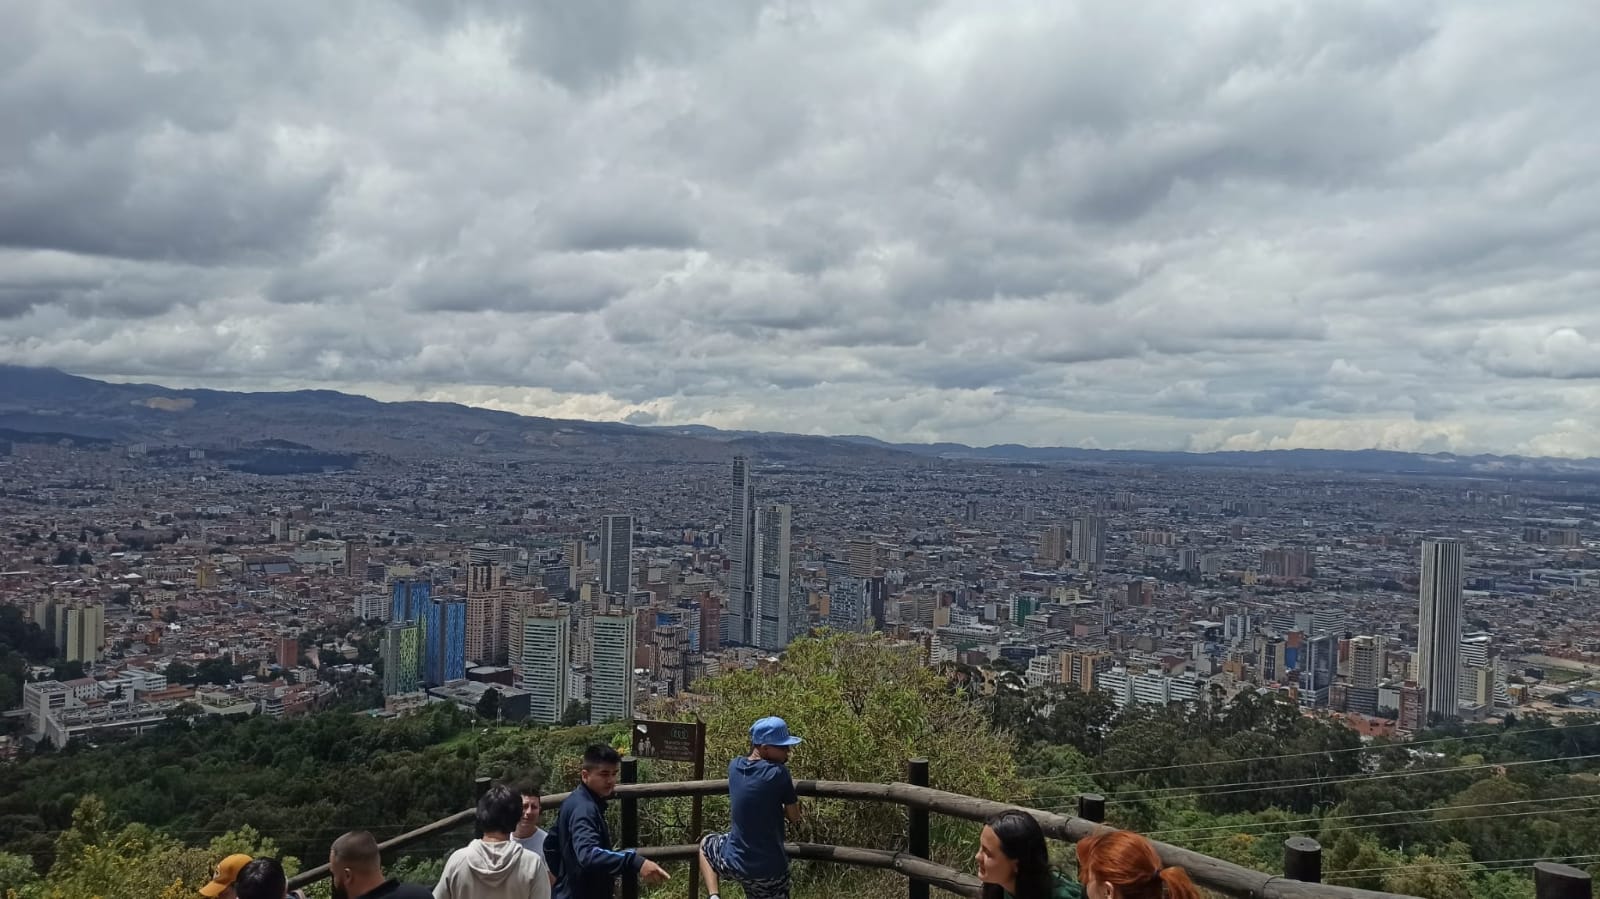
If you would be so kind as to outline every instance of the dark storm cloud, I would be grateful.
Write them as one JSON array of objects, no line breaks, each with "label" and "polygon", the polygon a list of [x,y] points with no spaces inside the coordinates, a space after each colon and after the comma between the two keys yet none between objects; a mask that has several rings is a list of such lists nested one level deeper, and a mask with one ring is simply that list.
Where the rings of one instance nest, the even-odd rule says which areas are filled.
[{"label": "dark storm cloud", "polygon": [[1249,2],[1162,10],[1117,3],[627,2],[276,3],[133,2],[88,6],[37,1],[11,4],[0,50],[0,359],[103,374],[245,386],[343,386],[398,398],[456,399],[568,416],[872,434],[892,438],[1190,447],[1375,446],[1600,453],[1600,282],[1600,6],[1552,1],[1514,5]]}]

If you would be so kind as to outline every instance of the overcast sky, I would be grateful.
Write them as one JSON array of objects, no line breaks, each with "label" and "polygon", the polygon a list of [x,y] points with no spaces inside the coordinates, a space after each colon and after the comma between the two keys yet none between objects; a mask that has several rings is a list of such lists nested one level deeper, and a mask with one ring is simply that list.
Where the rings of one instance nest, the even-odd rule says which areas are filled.
[{"label": "overcast sky", "polygon": [[0,359],[108,378],[239,389],[330,387],[391,399],[446,399],[542,415],[968,442],[1195,449],[1313,446],[1600,455],[1600,2],[1032,3],[910,0],[806,2],[262,2],[0,2]]}]

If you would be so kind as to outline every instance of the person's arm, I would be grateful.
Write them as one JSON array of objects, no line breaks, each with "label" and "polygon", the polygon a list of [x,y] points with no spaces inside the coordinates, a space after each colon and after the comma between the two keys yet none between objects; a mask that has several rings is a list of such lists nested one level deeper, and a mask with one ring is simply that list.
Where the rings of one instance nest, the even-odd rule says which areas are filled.
[{"label": "person's arm", "polygon": [[638,872],[643,865],[644,859],[631,849],[620,851],[601,845],[597,828],[589,816],[580,814],[569,819],[570,833],[562,836],[569,841],[579,868],[586,871],[599,871],[618,876],[628,870]]},{"label": "person's arm", "polygon": [[439,881],[433,890],[433,899],[452,899],[452,893],[451,884],[456,867],[460,850],[451,853],[445,865]]},{"label": "person's arm", "polygon": [[549,867],[535,855],[536,864],[530,886],[529,899],[551,899],[553,885],[555,878],[549,872]]},{"label": "person's arm", "polygon": [[552,882],[559,880],[560,875],[558,869],[562,862],[562,855],[560,845],[560,840],[557,834],[560,824],[559,817],[556,823],[547,833],[543,846],[544,857]]},{"label": "person's arm", "polygon": [[798,824],[802,817],[802,811],[792,777],[786,767],[781,769],[781,784],[783,812],[785,819],[792,824]]}]

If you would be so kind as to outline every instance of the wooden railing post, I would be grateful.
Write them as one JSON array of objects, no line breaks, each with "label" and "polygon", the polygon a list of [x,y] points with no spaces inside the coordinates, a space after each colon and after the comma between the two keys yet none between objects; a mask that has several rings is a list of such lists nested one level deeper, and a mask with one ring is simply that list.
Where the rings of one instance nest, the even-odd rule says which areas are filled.
[{"label": "wooden railing post", "polygon": [[[475,777],[473,799],[472,805],[475,810],[478,803],[485,795],[488,791],[492,782],[491,778],[485,776]],[[474,832],[475,838],[481,838],[483,835],[482,828],[476,822],[476,817],[474,817]]]},{"label": "wooden railing post", "polygon": [[1105,823],[1106,798],[1102,795],[1094,793],[1085,793],[1078,796],[1077,811],[1077,817],[1095,823]]},{"label": "wooden railing post", "polygon": [[1534,867],[1534,876],[1536,899],[1592,899],[1592,880],[1589,874],[1580,869],[1566,865],[1550,862],[1539,862]]},{"label": "wooden railing post", "polygon": [[[908,850],[911,855],[924,859],[930,858],[930,815],[927,810],[908,806]],[[929,761],[925,758],[913,758],[908,761],[907,782],[913,787],[929,787]],[[929,883],[912,877],[908,882],[908,899],[929,899]]]},{"label": "wooden railing post", "polygon": [[[638,800],[625,795],[620,805],[621,840],[623,848],[637,848],[639,841]],[[638,760],[631,756],[626,756],[622,759],[620,782],[626,784],[638,783]],[[622,899],[638,899],[638,880],[635,872],[628,870],[622,876]]]},{"label": "wooden railing post", "polygon": [[1284,841],[1284,876],[1289,879],[1309,883],[1321,883],[1321,846],[1315,839],[1308,837],[1292,837]]}]

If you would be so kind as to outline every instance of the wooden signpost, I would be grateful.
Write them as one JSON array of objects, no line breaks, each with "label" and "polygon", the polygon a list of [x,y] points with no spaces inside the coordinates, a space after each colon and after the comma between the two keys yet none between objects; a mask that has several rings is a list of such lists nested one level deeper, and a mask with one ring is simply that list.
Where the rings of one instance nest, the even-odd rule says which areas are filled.
[{"label": "wooden signpost", "polygon": [[[705,724],[700,721],[689,722],[634,720],[632,731],[632,756],[639,758],[647,758],[665,761],[689,763],[693,765],[693,780],[705,780]],[[698,842],[702,835],[702,797],[693,796],[690,828],[693,842]],[[687,899],[699,899],[699,877],[697,865],[690,864]]]}]

